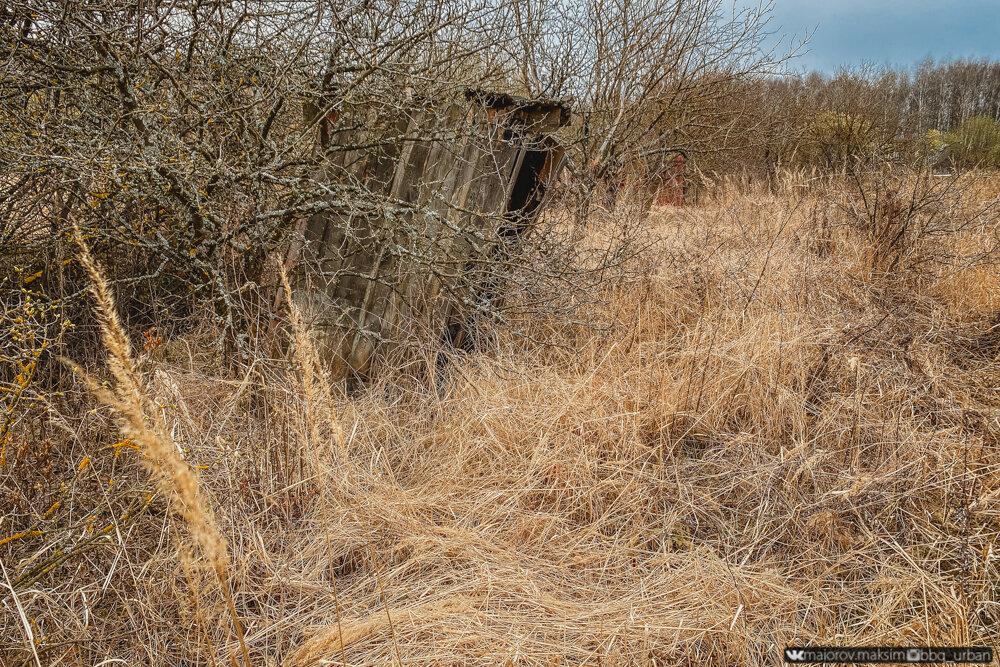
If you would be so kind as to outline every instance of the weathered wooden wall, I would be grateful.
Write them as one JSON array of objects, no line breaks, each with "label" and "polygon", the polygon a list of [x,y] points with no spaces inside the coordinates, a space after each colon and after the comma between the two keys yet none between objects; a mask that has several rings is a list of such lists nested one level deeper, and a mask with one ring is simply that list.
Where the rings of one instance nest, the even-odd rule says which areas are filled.
[{"label": "weathered wooden wall", "polygon": [[522,100],[503,95],[475,92],[442,109],[428,104],[383,121],[377,131],[361,113],[357,126],[349,127],[349,120],[332,116],[320,130],[329,159],[322,178],[346,188],[357,188],[358,196],[344,198],[358,204],[341,212],[316,214],[303,224],[301,241],[294,242],[289,258],[295,260],[294,297],[336,374],[367,373],[378,359],[421,359],[420,350],[431,351],[445,339],[455,342],[464,339],[466,326],[477,310],[488,309],[499,286],[491,260],[508,252],[535,217],[547,182],[555,177],[563,153],[551,134],[568,121],[568,109],[560,103]]}]

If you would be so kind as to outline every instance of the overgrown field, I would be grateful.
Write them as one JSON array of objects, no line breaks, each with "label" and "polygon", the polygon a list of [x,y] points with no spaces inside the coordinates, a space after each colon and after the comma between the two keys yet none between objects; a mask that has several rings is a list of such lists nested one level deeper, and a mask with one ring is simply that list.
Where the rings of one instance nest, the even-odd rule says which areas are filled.
[{"label": "overgrown field", "polygon": [[30,353],[18,369],[26,394],[6,439],[2,465],[0,663],[7,665],[391,665],[773,665],[787,644],[892,645],[1000,644],[1000,274],[996,263],[997,217],[972,215],[967,226],[918,239],[897,260],[877,232],[835,223],[846,209],[826,205],[802,184],[789,183],[776,194],[728,188],[698,206],[655,210],[647,224],[657,240],[655,269],[628,283],[611,283],[592,324],[536,318],[519,323],[531,336],[504,335],[486,350],[456,357],[433,378],[388,377],[348,394],[324,379],[305,335],[291,323],[292,353],[255,361],[237,378],[216,370],[207,330],[164,342],[151,335],[130,353],[112,317],[104,324],[112,373],[93,367],[94,386],[60,396],[33,394]]}]

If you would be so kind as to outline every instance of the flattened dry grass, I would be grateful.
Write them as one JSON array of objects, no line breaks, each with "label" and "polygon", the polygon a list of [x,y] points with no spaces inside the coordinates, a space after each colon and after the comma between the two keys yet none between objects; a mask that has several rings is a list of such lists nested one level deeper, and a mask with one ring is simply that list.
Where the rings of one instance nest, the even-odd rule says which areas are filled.
[{"label": "flattened dry grass", "polygon": [[[1000,480],[1000,358],[976,342],[997,310],[993,292],[963,288],[949,271],[874,285],[861,280],[864,251],[849,234],[817,241],[808,202],[753,194],[732,194],[701,208],[659,211],[651,220],[663,240],[663,262],[655,275],[611,291],[604,317],[614,325],[603,333],[542,319],[526,323],[554,348],[502,337],[495,349],[453,360],[441,391],[390,377],[351,396],[327,389],[305,342],[289,371],[263,359],[241,379],[212,378],[191,360],[143,362],[144,389],[198,477],[231,554],[229,574],[252,665],[429,664],[772,665],[786,644],[902,645],[1000,644]],[[120,538],[18,590],[18,600],[35,626],[36,648],[49,664],[89,664],[117,657],[133,664],[220,664],[240,654],[235,637],[204,626],[221,602],[177,571],[177,542],[156,506]],[[4,621],[7,657],[32,660],[16,617]],[[23,571],[35,552],[23,545],[3,553],[8,571]],[[979,265],[984,280],[996,280],[996,266]]]}]

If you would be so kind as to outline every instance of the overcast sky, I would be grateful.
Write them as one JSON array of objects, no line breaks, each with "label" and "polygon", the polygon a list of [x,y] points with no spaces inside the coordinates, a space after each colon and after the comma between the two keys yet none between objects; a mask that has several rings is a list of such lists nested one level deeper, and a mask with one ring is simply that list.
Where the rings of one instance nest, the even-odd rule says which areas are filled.
[{"label": "overcast sky", "polygon": [[988,57],[1000,60],[1000,0],[775,0],[774,28],[800,35],[814,30],[807,53],[797,61],[796,69],[818,69],[830,72],[843,64],[857,64],[866,60],[882,64],[907,65],[931,56],[937,59],[956,57]]}]

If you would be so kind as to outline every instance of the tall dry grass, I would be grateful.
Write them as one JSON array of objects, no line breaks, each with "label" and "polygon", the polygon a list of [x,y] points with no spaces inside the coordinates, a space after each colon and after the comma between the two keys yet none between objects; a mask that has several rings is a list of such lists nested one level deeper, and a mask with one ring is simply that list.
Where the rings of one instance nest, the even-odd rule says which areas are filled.
[{"label": "tall dry grass", "polygon": [[[727,190],[698,208],[656,211],[649,222],[662,240],[660,267],[641,281],[609,290],[602,331],[539,318],[520,324],[549,346],[501,335],[494,349],[453,359],[439,391],[402,378],[385,378],[350,396],[329,385],[292,314],[293,355],[289,363],[261,358],[239,379],[206,373],[198,340],[177,341],[139,355],[135,387],[198,477],[199,507],[210,508],[228,552],[234,606],[245,627],[248,658],[253,665],[432,664],[771,665],[786,644],[998,644],[1000,629],[1000,392],[1000,357],[982,339],[997,311],[996,265],[943,266],[873,284],[864,236],[818,224],[816,195],[793,183],[781,195]],[[52,664],[220,664],[238,652],[234,636],[198,624],[222,604],[221,597],[178,569],[178,525],[167,520],[167,488],[157,501],[95,548],[15,588],[21,614],[4,599],[4,661]],[[41,536],[0,546],[11,581],[43,557],[55,536],[79,533],[85,511],[114,515],[124,505],[79,499],[72,519],[56,513]],[[92,445],[91,474],[144,489],[144,476],[121,457]],[[109,439],[114,415],[92,411],[85,419],[58,414],[74,434],[73,457],[90,447],[80,436]],[[195,563],[210,556],[203,548],[188,555]]]}]

